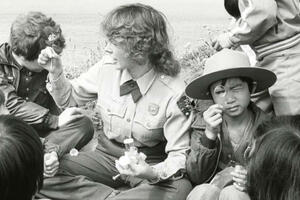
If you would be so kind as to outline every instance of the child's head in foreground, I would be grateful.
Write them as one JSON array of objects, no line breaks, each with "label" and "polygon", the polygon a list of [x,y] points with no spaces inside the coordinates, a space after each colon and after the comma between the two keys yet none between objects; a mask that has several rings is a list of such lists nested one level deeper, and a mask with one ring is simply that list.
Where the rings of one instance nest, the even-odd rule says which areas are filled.
[{"label": "child's head in foreground", "polygon": [[9,200],[16,199],[31,200],[37,191],[42,187],[43,181],[43,151],[42,144],[37,134],[34,129],[23,121],[11,115],[0,115],[0,200]]}]

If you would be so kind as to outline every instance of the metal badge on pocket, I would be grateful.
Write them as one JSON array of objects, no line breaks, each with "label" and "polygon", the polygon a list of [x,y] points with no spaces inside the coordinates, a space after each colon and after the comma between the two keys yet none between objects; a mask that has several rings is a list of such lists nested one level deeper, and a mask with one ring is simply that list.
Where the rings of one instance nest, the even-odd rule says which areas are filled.
[{"label": "metal badge on pocket", "polygon": [[148,106],[148,112],[152,115],[154,116],[157,115],[157,114],[159,110],[159,105],[152,103],[151,102]]}]

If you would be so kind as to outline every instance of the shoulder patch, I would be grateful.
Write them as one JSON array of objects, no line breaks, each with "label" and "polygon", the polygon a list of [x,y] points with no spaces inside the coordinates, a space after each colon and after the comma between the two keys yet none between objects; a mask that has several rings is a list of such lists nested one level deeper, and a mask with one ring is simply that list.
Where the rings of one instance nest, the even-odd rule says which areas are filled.
[{"label": "shoulder patch", "polygon": [[189,98],[185,95],[184,95],[182,96],[181,96],[179,100],[178,99],[177,104],[182,113],[187,117],[189,117],[192,111],[193,107],[191,102]]}]

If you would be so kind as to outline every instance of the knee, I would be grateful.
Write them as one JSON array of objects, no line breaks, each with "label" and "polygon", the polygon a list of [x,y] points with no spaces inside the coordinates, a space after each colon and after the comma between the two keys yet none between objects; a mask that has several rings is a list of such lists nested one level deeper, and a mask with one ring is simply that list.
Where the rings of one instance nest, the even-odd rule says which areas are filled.
[{"label": "knee", "polygon": [[226,187],[220,192],[220,196],[219,199],[222,200],[236,200],[234,199],[241,200],[250,200],[250,199],[247,193],[245,192],[240,191],[237,189],[236,189],[234,185],[231,185]]},{"label": "knee", "polygon": [[186,199],[186,198],[192,189],[192,185],[190,181],[187,179],[184,178],[174,181],[174,186],[176,187],[177,191],[175,195],[172,199],[174,200],[178,199],[179,200]]},{"label": "knee", "polygon": [[202,184],[197,186],[190,192],[190,193],[187,198],[187,200],[205,200],[214,199],[218,199],[219,193],[220,195],[220,190],[217,186],[210,184]]}]

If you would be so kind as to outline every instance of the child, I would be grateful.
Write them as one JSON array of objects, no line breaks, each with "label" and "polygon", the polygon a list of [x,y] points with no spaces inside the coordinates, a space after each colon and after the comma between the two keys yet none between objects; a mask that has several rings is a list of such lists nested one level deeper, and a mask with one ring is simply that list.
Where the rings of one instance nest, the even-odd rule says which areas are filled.
[{"label": "child", "polygon": [[[277,76],[278,80],[269,90],[274,109],[276,115],[293,115],[300,114],[299,100],[300,96],[299,90],[300,88],[299,80],[300,72],[300,57],[299,53],[300,41],[300,17],[299,12],[300,8],[298,0],[242,0],[236,1],[232,0],[231,5],[238,4],[238,6],[241,16],[235,23],[234,27],[229,31],[218,36],[214,42],[215,49],[229,48],[244,44],[249,44],[256,53],[258,62],[256,66],[264,68],[274,72]],[[267,103],[262,106],[264,110],[269,108],[268,102],[272,102],[266,96],[261,94],[257,99]]]},{"label": "child", "polygon": [[9,43],[4,43],[0,45],[0,89],[5,96],[5,105],[11,114],[21,119],[35,128],[40,137],[45,138],[45,176],[53,176],[56,172],[59,164],[58,159],[75,147],[79,149],[89,142],[93,135],[93,128],[92,123],[88,118],[83,116],[77,108],[67,109],[61,113],[46,88],[47,77],[48,73],[38,64],[37,59],[42,49],[50,45],[58,55],[62,52],[65,46],[65,41],[60,26],[51,18],[40,12],[30,12],[26,14],[18,16],[13,22],[10,31],[10,39]]},{"label": "child", "polygon": [[0,118],[0,190],[0,200],[10,200],[14,199],[31,200],[34,195],[43,185],[43,153],[42,144],[35,130],[23,121],[10,115],[1,115]]},{"label": "child", "polygon": [[299,169],[300,163],[300,129],[299,124],[300,120],[299,116],[281,116],[283,117],[278,117],[262,124],[258,127],[256,135],[258,136],[263,135],[257,138],[249,160],[248,181],[249,185],[248,192],[252,200],[300,200],[300,173]]},{"label": "child", "polygon": [[[210,106],[203,114],[203,117],[199,115],[196,119],[193,125],[191,148],[187,163],[187,171],[190,178],[194,184],[201,184],[192,190],[188,198],[190,200],[199,199],[203,200],[208,199],[215,199],[229,195],[229,199],[246,199],[249,197],[244,192],[245,188],[247,172],[243,166],[245,165],[245,152],[253,137],[253,134],[257,126],[267,117],[264,113],[250,101],[250,94],[255,91],[261,91],[271,86],[276,80],[276,75],[269,71],[261,68],[251,67],[247,56],[242,52],[224,49],[208,59],[205,65],[204,74],[190,83],[186,89],[186,94],[192,98],[199,99],[212,99],[215,104]],[[238,164],[235,171],[232,166]],[[209,184],[203,184],[210,182]]]}]

